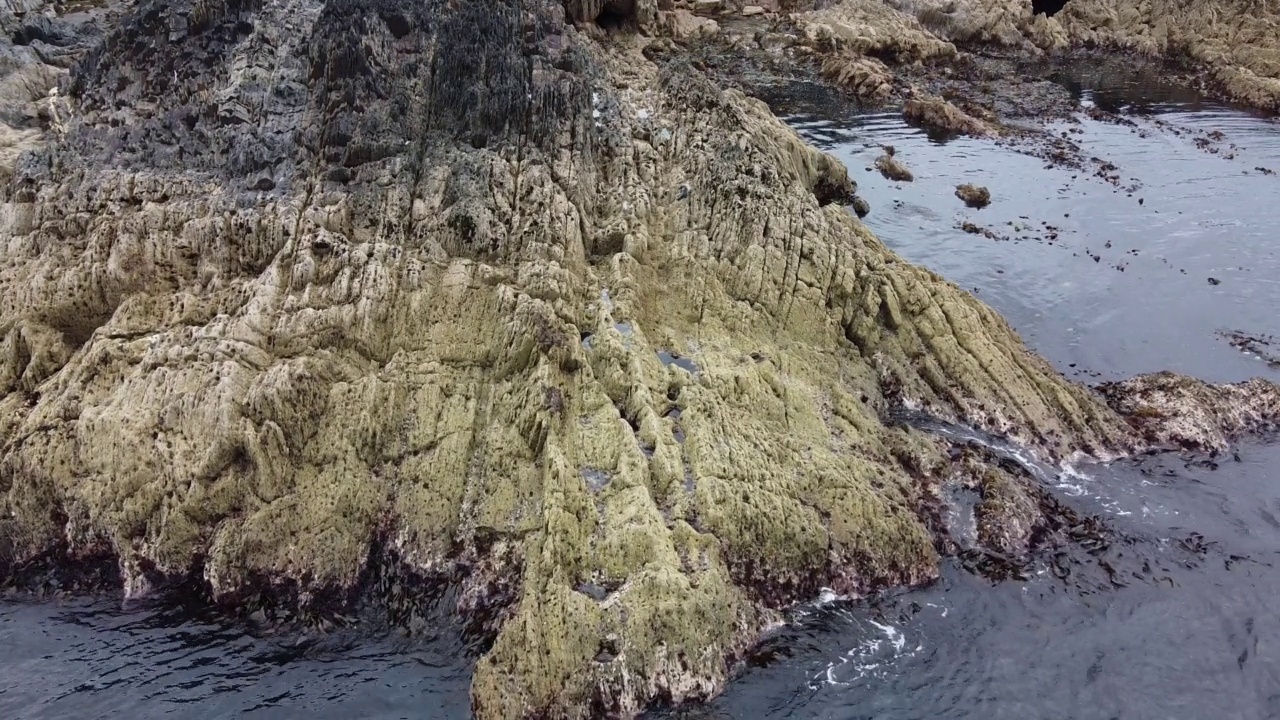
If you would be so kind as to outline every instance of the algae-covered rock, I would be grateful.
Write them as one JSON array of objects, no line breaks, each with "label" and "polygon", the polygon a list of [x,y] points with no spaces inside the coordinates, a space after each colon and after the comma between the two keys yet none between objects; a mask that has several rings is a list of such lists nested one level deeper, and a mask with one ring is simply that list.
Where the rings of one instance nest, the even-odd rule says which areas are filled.
[{"label": "algae-covered rock", "polygon": [[[490,635],[471,689],[477,718],[632,716],[654,701],[708,697],[723,688],[735,660],[790,605],[829,587],[846,594],[926,581],[938,574],[938,538],[919,510],[948,459],[939,443],[881,418],[903,404],[1018,439],[1047,459],[1130,447],[1134,431],[1092,392],[1065,380],[1026,348],[999,315],[950,283],[895,256],[844,207],[857,200],[844,166],[805,144],[760,102],[716,86],[678,57],[657,65],[638,29],[662,27],[656,3],[446,0],[203,2],[145,0],[123,14],[59,87],[60,116],[15,162],[0,212],[0,575],[18,567],[110,561],[130,596],[192,581],[223,606],[267,605],[314,611],[345,607],[387,574],[457,588],[455,609]],[[902,53],[947,53],[932,40]]]},{"label": "algae-covered rock", "polygon": [[914,176],[910,170],[896,158],[894,154],[888,152],[878,157],[875,162],[875,167],[886,179],[909,182],[914,180]]},{"label": "algae-covered rock", "polygon": [[955,190],[956,197],[963,201],[966,205],[972,208],[979,209],[988,206],[991,201],[991,195],[989,191],[986,187],[973,185],[974,184],[965,183],[957,186]]},{"label": "algae-covered rock", "polygon": [[904,106],[903,116],[909,121],[925,127],[952,133],[979,136],[989,135],[994,131],[987,123],[968,114],[944,98],[922,94],[907,101]]}]

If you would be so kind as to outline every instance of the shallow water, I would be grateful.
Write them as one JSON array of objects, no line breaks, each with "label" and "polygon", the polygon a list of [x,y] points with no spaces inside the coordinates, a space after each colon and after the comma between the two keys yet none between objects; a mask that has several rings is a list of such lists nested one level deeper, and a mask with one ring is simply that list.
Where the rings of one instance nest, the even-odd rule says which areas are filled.
[{"label": "shallow water", "polygon": [[[1040,474],[1057,495],[1081,511],[1099,514],[1131,540],[1108,556],[1122,569],[1145,567],[1118,589],[1093,565],[1066,570],[1047,564],[1029,581],[993,584],[953,566],[930,588],[855,603],[830,596],[796,610],[791,624],[762,643],[725,695],[708,705],[654,713],[653,717],[838,719],[873,718],[1280,718],[1280,556],[1280,445],[1255,444],[1214,462],[1168,456]],[[1030,344],[1065,371],[1088,381],[1168,368],[1222,381],[1278,372],[1222,341],[1218,331],[1238,329],[1257,335],[1280,334],[1280,175],[1264,175],[1257,166],[1280,171],[1280,125],[1158,84],[1081,74],[1061,80],[1085,103],[1124,113],[1136,126],[1082,118],[1059,126],[1090,156],[1115,163],[1119,186],[1094,176],[1095,164],[1045,169],[1045,161],[982,139],[934,140],[890,112],[841,118],[791,117],[795,127],[845,161],[874,211],[864,220],[897,252],[972,290],[1004,314]],[[319,638],[294,635],[257,638],[243,626],[176,609],[122,609],[116,600],[0,604],[0,717],[466,718],[470,661],[455,632],[413,639],[359,629]],[[914,183],[892,183],[868,170],[884,143],[917,175]],[[994,202],[983,210],[966,209],[951,191],[960,181],[987,185]],[[966,219],[1010,239],[994,240],[958,229]],[[1220,139],[1195,142],[1216,130]]]},{"label": "shallow water", "polygon": [[1159,568],[1152,578],[1117,590],[1091,591],[1041,575],[1029,582],[992,584],[959,569],[949,569],[940,583],[871,605],[835,601],[809,608],[791,626],[761,647],[760,660],[715,703],[663,716],[720,720],[730,718],[968,718],[1276,718],[1280,711],[1280,608],[1273,600],[1280,591],[1280,530],[1276,470],[1280,465],[1280,446],[1250,446],[1218,469],[1190,466],[1167,457],[1090,470],[1094,479],[1075,478],[1080,505],[1104,514],[1119,531],[1135,533],[1135,544],[1124,551]]},{"label": "shallow water", "polygon": [[[893,250],[976,293],[1005,316],[1027,342],[1066,371],[1110,380],[1166,368],[1214,380],[1237,380],[1268,371],[1256,358],[1248,358],[1217,336],[1222,330],[1242,330],[1257,335],[1280,334],[1280,169],[1280,126],[1261,118],[1213,104],[1177,105],[1164,101],[1128,107],[1141,111],[1128,126],[1088,119],[1052,126],[1078,143],[1085,158],[1097,157],[1118,166],[1119,187],[1095,176],[1094,166],[1046,168],[1045,160],[979,139],[961,138],[941,143],[905,123],[897,113],[868,114],[838,123],[806,117],[789,118],[802,133],[844,161],[873,210],[864,220]],[[870,168],[884,143],[895,146],[897,158],[915,173],[915,182],[892,183]],[[980,210],[967,209],[952,191],[964,181],[985,186],[992,192],[992,205]],[[993,240],[960,229],[966,220],[1009,240]],[[1224,135],[1201,150],[1195,140],[1214,130]],[[1278,172],[1266,176],[1258,167]]]},{"label": "shallow water", "polygon": [[467,718],[470,667],[456,633],[410,640],[396,636],[351,630],[319,637],[291,634],[275,637],[254,637],[245,626],[177,608],[122,608],[118,600],[79,600],[56,605],[24,602],[0,605],[0,717],[40,719],[139,718],[302,718]]}]

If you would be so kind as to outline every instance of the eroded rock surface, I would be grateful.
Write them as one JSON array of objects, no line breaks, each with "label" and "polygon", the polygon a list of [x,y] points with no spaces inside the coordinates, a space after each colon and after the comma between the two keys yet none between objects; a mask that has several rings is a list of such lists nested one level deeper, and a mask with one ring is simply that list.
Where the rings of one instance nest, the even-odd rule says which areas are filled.
[{"label": "eroded rock surface", "polygon": [[[1017,439],[1048,459],[1132,449],[1140,436],[1095,394],[1056,375],[992,310],[938,276],[896,258],[845,207],[859,204],[844,166],[803,143],[760,102],[718,87],[676,54],[658,64],[646,56],[643,34],[671,28],[652,1],[270,0],[142,1],[59,82],[60,115],[15,160],[0,214],[0,567],[117,565],[127,594],[194,581],[217,603],[322,608],[349,604],[375,573],[458,587],[457,613],[482,620],[492,643],[475,670],[472,699],[477,718],[632,716],[652,701],[707,697],[724,687],[734,660],[789,605],[829,587],[846,594],[936,576],[940,538],[921,508],[951,462],[937,439],[880,419],[901,404]],[[986,533],[989,542],[1014,546],[1033,519],[1027,502],[1009,499],[1018,520]],[[896,53],[946,53],[945,42],[902,42]],[[831,48],[862,47],[841,30],[830,35]]]},{"label": "eroded rock surface", "polygon": [[1227,449],[1230,443],[1248,435],[1273,433],[1280,428],[1280,386],[1259,378],[1240,383],[1215,385],[1171,373],[1156,373],[1120,382],[1103,384],[1099,389],[1113,407],[1124,415],[1146,441],[1154,446],[1177,447],[1216,453]]},{"label": "eroded rock surface", "polygon": [[953,133],[980,136],[988,135],[992,131],[988,124],[970,115],[943,98],[932,96],[923,96],[910,98],[905,104],[903,114],[906,119],[923,126]]}]

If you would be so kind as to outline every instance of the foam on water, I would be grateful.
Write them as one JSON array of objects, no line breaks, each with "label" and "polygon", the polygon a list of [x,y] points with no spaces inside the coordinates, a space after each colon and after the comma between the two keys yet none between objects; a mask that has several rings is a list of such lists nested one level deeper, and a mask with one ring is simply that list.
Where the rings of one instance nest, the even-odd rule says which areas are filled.
[{"label": "foam on water", "polygon": [[843,687],[892,671],[903,659],[913,657],[924,648],[922,644],[907,650],[907,639],[903,630],[890,624],[870,619],[855,621],[856,626],[865,636],[854,646],[836,658],[829,661],[823,669],[816,673],[809,684],[809,690],[818,690],[823,685]]}]

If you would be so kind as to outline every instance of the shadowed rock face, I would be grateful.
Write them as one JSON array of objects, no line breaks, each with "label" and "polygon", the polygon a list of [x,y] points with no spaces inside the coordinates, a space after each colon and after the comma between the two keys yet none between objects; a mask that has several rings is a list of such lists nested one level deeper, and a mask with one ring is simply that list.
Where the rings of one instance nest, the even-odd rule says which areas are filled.
[{"label": "shadowed rock face", "polygon": [[[763,104],[718,88],[677,58],[661,66],[647,59],[640,34],[656,11],[649,2],[263,0],[259,3],[142,2],[110,21],[103,43],[86,45],[12,169],[0,215],[0,567],[116,568],[128,595],[187,580],[226,606],[266,604],[320,611],[344,606],[388,577],[457,586],[457,612],[479,623],[492,641],[472,682],[478,718],[632,716],[652,701],[709,697],[725,685],[732,662],[785,607],[827,586],[846,593],[934,578],[942,540],[925,510],[952,464],[939,440],[880,419],[903,404],[1025,441],[1045,457],[1125,451],[1142,439],[1094,394],[1055,375],[994,312],[936,275],[900,261],[842,206],[856,197],[843,166],[799,141]],[[1008,521],[989,520],[1002,553],[1033,524],[1031,504],[1013,499]]]}]

